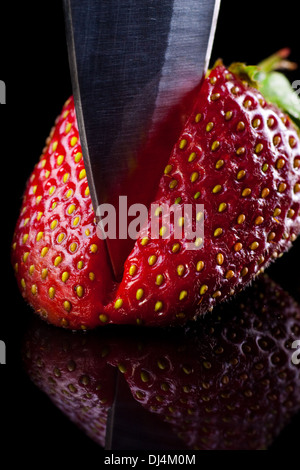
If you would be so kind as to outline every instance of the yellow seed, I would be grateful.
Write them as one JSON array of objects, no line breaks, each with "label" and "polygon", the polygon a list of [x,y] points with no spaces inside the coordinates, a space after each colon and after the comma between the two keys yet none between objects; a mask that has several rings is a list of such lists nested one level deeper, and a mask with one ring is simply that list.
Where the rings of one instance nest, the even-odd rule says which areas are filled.
[{"label": "yellow seed", "polygon": [[16,248],[17,244],[15,241],[12,245],[12,249],[15,250]]},{"label": "yellow seed", "polygon": [[294,193],[296,193],[300,192],[300,183],[297,183],[295,184],[293,190],[294,188]]},{"label": "yellow seed", "polygon": [[244,214],[240,214],[237,219],[237,223],[240,224],[241,224],[245,221],[245,217],[246,218]]},{"label": "yellow seed", "polygon": [[255,220],[255,225],[261,225],[263,223],[264,219],[262,216],[258,216]]},{"label": "yellow seed", "polygon": [[196,267],[197,272],[199,272],[203,270],[204,266],[204,262],[202,261],[198,261]]},{"label": "yellow seed", "polygon": [[198,222],[202,220],[204,216],[204,213],[201,211],[199,211],[196,215],[196,219]]},{"label": "yellow seed", "polygon": [[201,193],[199,191],[195,193],[194,198],[194,199],[198,199],[200,197]]},{"label": "yellow seed", "polygon": [[294,148],[296,144],[296,140],[295,137],[291,136],[290,138],[289,136],[289,144],[291,148]]},{"label": "yellow seed", "polygon": [[60,322],[61,326],[63,327],[67,327],[69,323],[67,319],[63,318],[62,318]]},{"label": "yellow seed", "polygon": [[71,252],[75,252],[77,248],[77,244],[76,242],[72,242],[69,246],[69,248]]},{"label": "yellow seed", "polygon": [[216,162],[215,167],[216,169],[220,169],[224,164],[224,160],[221,159]]},{"label": "yellow seed", "polygon": [[83,296],[84,290],[82,286],[80,285],[79,284],[76,288],[76,293],[79,298],[81,298]]},{"label": "yellow seed", "polygon": [[218,193],[222,190],[222,186],[221,185],[217,185],[212,189],[212,193],[216,194]]},{"label": "yellow seed", "polygon": [[215,229],[214,233],[214,237],[218,237],[219,236],[223,233],[223,229],[222,228],[218,228],[216,229]]},{"label": "yellow seed", "polygon": [[89,187],[87,186],[84,193],[86,197],[89,196],[90,192]]},{"label": "yellow seed", "polygon": [[50,287],[48,291],[48,296],[49,294],[50,299],[53,299],[55,295],[55,289],[54,287]]},{"label": "yellow seed", "polygon": [[54,143],[53,141],[52,148],[52,152],[55,152],[57,148],[58,144],[58,143],[56,140]]},{"label": "yellow seed", "polygon": [[157,260],[157,256],[153,255],[151,255],[148,259],[148,264],[151,266],[155,264]]},{"label": "yellow seed", "polygon": [[223,212],[227,207],[227,203],[221,203],[218,208],[218,212]]},{"label": "yellow seed", "polygon": [[266,172],[269,166],[267,163],[264,163],[262,166],[262,171],[265,172]]},{"label": "yellow seed", "polygon": [[231,119],[233,114],[233,112],[231,111],[227,111],[225,114],[225,120],[227,121]]},{"label": "yellow seed", "polygon": [[261,122],[262,121],[258,118],[256,118],[252,121],[252,125],[254,128],[258,128],[260,126]]},{"label": "yellow seed", "polygon": [[234,250],[237,252],[241,250],[242,248],[242,244],[239,242],[237,242],[234,246]]},{"label": "yellow seed", "polygon": [[44,174],[45,179],[47,179],[50,175],[50,171],[48,170],[46,170]]},{"label": "yellow seed", "polygon": [[90,280],[93,281],[95,280],[95,276],[94,272],[89,272],[89,276],[88,274]]},{"label": "yellow seed", "polygon": [[232,270],[228,270],[225,275],[226,280],[227,279],[231,279],[234,275],[234,272]]},{"label": "yellow seed", "polygon": [[108,316],[104,314],[100,314],[99,316],[99,320],[103,323],[106,323],[108,320]]},{"label": "yellow seed", "polygon": [[57,203],[58,202],[54,201],[51,206],[51,210],[55,209],[56,205],[57,207]]},{"label": "yellow seed", "polygon": [[29,268],[29,274],[32,275],[35,270],[35,266],[33,265],[32,264]]},{"label": "yellow seed", "polygon": [[50,226],[51,230],[54,230],[56,227],[58,223],[57,219],[55,219],[51,222]]},{"label": "yellow seed", "polygon": [[255,242],[252,242],[250,246],[251,250],[255,250],[259,247],[259,243],[257,241],[253,241]]},{"label": "yellow seed", "polygon": [[70,213],[70,215],[76,210],[76,206],[73,204],[72,204],[68,207],[67,211],[69,215]]},{"label": "yellow seed", "polygon": [[211,131],[214,126],[214,123],[213,122],[209,122],[206,126],[206,131],[209,132]]},{"label": "yellow seed", "polygon": [[246,267],[244,267],[241,272],[241,275],[243,278],[246,274],[247,276],[248,270],[248,268]]},{"label": "yellow seed", "polygon": [[66,311],[69,312],[71,309],[71,304],[70,302],[66,300],[66,301],[63,302],[63,306]]},{"label": "yellow seed", "polygon": [[49,195],[51,195],[55,192],[56,188],[54,185],[50,187],[49,191]]},{"label": "yellow seed", "polygon": [[174,189],[177,185],[178,183],[176,179],[173,179],[169,184],[169,188],[172,189]]},{"label": "yellow seed", "polygon": [[131,265],[129,269],[129,275],[133,276],[136,272],[137,268],[137,266],[135,265]]},{"label": "yellow seed", "polygon": [[261,197],[264,198],[265,198],[269,195],[270,191],[268,188],[264,188],[261,193]]},{"label": "yellow seed", "polygon": [[292,218],[295,214],[295,210],[294,210],[290,208],[287,214],[287,215],[288,218]]},{"label": "yellow seed", "polygon": [[123,364],[118,364],[117,366],[119,370],[121,373],[125,373],[127,369],[126,368]]},{"label": "yellow seed", "polygon": [[185,148],[187,144],[187,140],[186,139],[182,139],[179,144],[179,147],[181,150]]},{"label": "yellow seed", "polygon": [[26,286],[26,283],[23,277],[21,280],[21,285],[25,290]]},{"label": "yellow seed", "polygon": [[165,174],[169,174],[172,170],[172,165],[167,165],[164,170],[164,172]]},{"label": "yellow seed", "polygon": [[276,236],[275,232],[270,232],[268,236],[268,241],[272,241],[275,237]]},{"label": "yellow seed", "polygon": [[37,288],[36,284],[33,284],[31,287],[31,293],[34,295],[38,294],[37,293]]},{"label": "yellow seed", "polygon": [[26,226],[30,219],[29,218],[25,218],[24,220],[24,224],[22,225]]},{"label": "yellow seed", "polygon": [[155,312],[156,312],[162,309],[163,305],[164,304],[160,301],[157,301],[154,308]]},{"label": "yellow seed", "polygon": [[241,131],[245,129],[245,123],[243,121],[239,121],[236,128],[238,130],[236,131]]},{"label": "yellow seed", "polygon": [[196,113],[195,120],[196,124],[197,123],[201,120],[202,116],[201,112],[200,114],[199,112],[197,115]]},{"label": "yellow seed", "polygon": [[42,279],[45,279],[47,277],[48,273],[48,269],[47,268],[43,268],[45,269],[42,269],[41,274]]},{"label": "yellow seed", "polygon": [[204,295],[207,291],[208,290],[208,286],[204,284],[200,287],[200,295]]},{"label": "yellow seed", "polygon": [[40,162],[40,168],[44,168],[47,162],[47,160],[46,159],[42,159]]},{"label": "yellow seed", "polygon": [[144,237],[141,241],[141,245],[144,246],[146,246],[148,244],[149,240],[147,237]]},{"label": "yellow seed", "polygon": [[182,290],[179,295],[179,299],[180,301],[185,299],[186,298],[188,294],[186,290]]},{"label": "yellow seed", "polygon": [[191,182],[193,183],[198,179],[199,175],[199,173],[197,172],[193,172],[190,177]]},{"label": "yellow seed", "polygon": [[81,180],[86,177],[86,170],[84,169],[82,169],[79,174],[79,180]]},{"label": "yellow seed", "polygon": [[249,108],[252,104],[252,101],[248,99],[246,100],[245,100],[243,104],[245,108]]},{"label": "yellow seed", "polygon": [[41,254],[42,258],[43,257],[48,253],[49,249],[48,247],[43,247],[40,254]]},{"label": "yellow seed", "polygon": [[274,135],[273,142],[274,146],[278,146],[279,145],[281,141],[281,137],[277,135],[275,137]]},{"label": "yellow seed", "polygon": [[242,179],[245,175],[246,174],[245,170],[240,170],[237,174],[237,180],[238,180]]},{"label": "yellow seed", "polygon": [[278,192],[282,193],[283,192],[286,190],[287,185],[285,183],[281,182],[278,186]]},{"label": "yellow seed", "polygon": [[98,247],[97,244],[92,244],[91,243],[90,248],[91,253],[95,253],[94,254],[98,251]]},{"label": "yellow seed", "polygon": [[216,259],[217,257],[217,263],[218,265],[222,265],[224,261],[224,257],[222,253],[218,253]]},{"label": "yellow seed", "polygon": [[220,297],[221,295],[221,291],[218,290],[214,292],[212,296],[214,298]]},{"label": "yellow seed", "polygon": [[175,204],[179,204],[181,202],[182,198],[181,197],[177,197],[174,202]]},{"label": "yellow seed", "polygon": [[164,281],[164,276],[161,274],[160,274],[156,276],[156,282],[155,280],[156,285],[160,286]]},{"label": "yellow seed", "polygon": [[65,134],[69,133],[70,129],[71,131],[72,124],[71,123],[67,123],[65,129]]},{"label": "yellow seed", "polygon": [[234,86],[231,88],[231,92],[234,94],[238,94],[240,90],[238,86]]},{"label": "yellow seed", "polygon": [[139,288],[136,292],[136,299],[139,300],[143,297],[144,293],[144,290],[141,288]]},{"label": "yellow seed", "polygon": [[57,165],[61,165],[62,164],[64,160],[64,156],[63,155],[59,155],[57,158]]},{"label": "yellow seed", "polygon": [[185,270],[185,266],[183,265],[178,265],[176,269],[177,273],[179,276],[183,276]]},{"label": "yellow seed", "polygon": [[62,261],[62,257],[61,256],[57,256],[54,261],[54,266],[58,266]]},{"label": "yellow seed", "polygon": [[210,82],[213,86],[217,81],[217,78],[214,76],[210,78]]},{"label": "yellow seed", "polygon": [[146,383],[147,382],[150,380],[150,376],[149,375],[146,371],[142,371],[140,374],[140,375],[142,382]]},{"label": "yellow seed", "polygon": [[88,229],[85,230],[85,235],[88,237],[90,234],[90,230]]},{"label": "yellow seed", "polygon": [[84,261],[79,261],[77,264],[77,269],[82,269],[84,265],[83,262]]},{"label": "yellow seed", "polygon": [[244,154],[245,152],[245,147],[240,147],[236,150],[236,154],[239,156]]},{"label": "yellow seed", "polygon": [[285,160],[283,158],[279,158],[276,163],[276,168],[278,169],[282,169],[285,165]]},{"label": "yellow seed", "polygon": [[114,308],[117,309],[121,308],[123,304],[123,300],[119,298],[120,299],[117,299],[114,305]]},{"label": "yellow seed", "polygon": [[25,244],[28,239],[29,235],[28,232],[26,235],[25,233],[22,239],[23,244]]},{"label": "yellow seed", "polygon": [[32,193],[35,194],[37,187],[38,186],[33,186],[32,189]]},{"label": "yellow seed", "polygon": [[76,226],[79,224],[80,218],[79,216],[78,216],[74,218],[73,221],[72,225],[75,227]]},{"label": "yellow seed", "polygon": [[26,262],[28,258],[29,254],[29,252],[25,252],[23,256],[23,262]]},{"label": "yellow seed", "polygon": [[221,96],[220,93],[215,93],[211,95],[211,100],[214,101],[218,100],[220,97]]},{"label": "yellow seed", "polygon": [[70,143],[71,147],[75,146],[78,140],[79,139],[75,136],[73,136],[70,141]]},{"label": "yellow seed", "polygon": [[64,233],[60,233],[57,238],[57,242],[60,243],[64,240],[65,236],[65,235]]},{"label": "yellow seed", "polygon": [[214,141],[211,146],[211,150],[214,151],[216,151],[220,146],[220,142],[218,141]]},{"label": "yellow seed", "polygon": [[178,252],[180,248],[180,244],[178,243],[174,243],[172,247],[172,251],[173,253],[177,253]]},{"label": "yellow seed", "polygon": [[300,159],[299,157],[294,159],[293,167],[295,168],[299,168],[300,166]]},{"label": "yellow seed", "polygon": [[42,196],[40,195],[36,197],[36,204],[39,204],[42,199]]},{"label": "yellow seed", "polygon": [[160,236],[162,237],[166,234],[167,230],[167,227],[166,226],[162,226],[159,231]]},{"label": "yellow seed", "polygon": [[74,159],[75,163],[78,163],[82,158],[82,154],[81,152],[77,152],[75,155]]},{"label": "yellow seed", "polygon": [[66,270],[64,273],[63,271],[61,278],[63,282],[66,282],[69,278],[69,274]]},{"label": "yellow seed", "polygon": [[270,117],[269,119],[268,117],[267,124],[269,128],[273,127],[273,126],[275,122],[274,118]]},{"label": "yellow seed", "polygon": [[242,196],[245,197],[249,196],[251,193],[252,192],[250,188],[245,188],[242,192]]},{"label": "yellow seed", "polygon": [[196,157],[196,154],[197,153],[193,152],[189,155],[188,162],[190,162],[190,163],[194,161]]}]

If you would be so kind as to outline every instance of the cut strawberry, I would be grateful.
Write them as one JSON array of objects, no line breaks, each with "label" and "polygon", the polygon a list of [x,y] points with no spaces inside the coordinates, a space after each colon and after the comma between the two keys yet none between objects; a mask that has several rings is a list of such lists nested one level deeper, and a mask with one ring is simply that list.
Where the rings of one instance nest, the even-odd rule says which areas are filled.
[{"label": "cut strawberry", "polygon": [[[300,408],[299,385],[299,366],[293,360],[293,355],[298,352],[292,348],[293,341],[299,338],[300,326],[300,308],[288,294],[265,276],[227,305],[221,306],[209,317],[201,318],[187,329],[152,330],[140,328],[126,331],[126,336],[118,330],[99,331],[96,335],[88,332],[83,339],[64,331],[58,332],[46,325],[37,325],[27,333],[24,351],[24,358],[27,371],[33,380],[71,420],[78,424],[94,439],[97,434],[92,433],[101,423],[105,425],[107,408],[112,402],[112,366],[117,367],[127,382],[133,397],[140,405],[170,425],[170,430],[181,438],[183,449],[259,449],[269,447],[275,438]],[[98,442],[103,443],[104,429]]]},{"label": "cut strawberry", "polygon": [[[290,247],[300,231],[300,143],[296,128],[289,117],[273,104],[267,103],[266,99],[274,94],[269,74],[262,68],[246,67],[238,64],[228,69],[220,61],[203,81],[193,109],[169,158],[154,201],[159,206],[176,204],[183,210],[184,204],[204,204],[204,212],[198,212],[197,217],[204,220],[204,239],[198,237],[193,241],[198,249],[189,250],[190,241],[186,236],[176,240],[174,223],[169,224],[170,235],[164,239],[163,230],[157,239],[149,235],[156,218],[164,225],[164,217],[158,212],[149,218],[125,264],[123,278],[118,286],[112,279],[104,245],[97,237],[93,214],[78,137],[73,101],[67,102],[51,136],[47,148],[29,181],[15,235],[12,258],[23,295],[49,322],[74,329],[92,327],[109,323],[124,323],[152,325],[183,324],[193,316],[205,313],[218,302],[228,298],[247,284],[266,266]],[[190,225],[187,219],[180,219],[180,225]],[[265,89],[265,98],[255,86]]]}]

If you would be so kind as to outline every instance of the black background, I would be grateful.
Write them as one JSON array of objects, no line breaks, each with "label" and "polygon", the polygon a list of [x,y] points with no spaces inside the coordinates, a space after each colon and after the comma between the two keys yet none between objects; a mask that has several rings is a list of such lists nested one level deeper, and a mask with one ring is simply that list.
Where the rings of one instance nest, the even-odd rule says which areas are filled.
[{"label": "black background", "polygon": [[[0,293],[2,298],[1,307],[0,338],[6,342],[7,352],[7,365],[0,365],[0,427],[2,448],[9,452],[14,448],[21,452],[37,449],[44,453],[55,451],[58,455],[76,450],[90,457],[97,456],[101,450],[62,415],[30,382],[22,370],[19,349],[23,331],[30,313],[17,289],[9,259],[10,244],[20,205],[25,182],[38,159],[49,131],[64,102],[71,93],[71,89],[63,19],[62,1],[45,1],[39,2],[20,2],[1,5],[0,51],[0,79],[5,81],[7,89],[7,104],[0,107],[1,215],[1,245],[0,264],[2,276]],[[221,8],[211,62],[222,56],[225,65],[237,60],[255,64],[281,47],[291,47],[291,60],[300,63],[299,28],[299,3],[295,1],[277,2],[270,1],[248,2],[223,0]],[[299,262],[300,244],[298,240],[292,250],[270,268],[269,273],[300,302]],[[290,451],[296,447],[299,437],[296,430],[300,423],[299,415],[274,443],[273,449]],[[289,75],[290,80],[300,79],[300,68]]]}]

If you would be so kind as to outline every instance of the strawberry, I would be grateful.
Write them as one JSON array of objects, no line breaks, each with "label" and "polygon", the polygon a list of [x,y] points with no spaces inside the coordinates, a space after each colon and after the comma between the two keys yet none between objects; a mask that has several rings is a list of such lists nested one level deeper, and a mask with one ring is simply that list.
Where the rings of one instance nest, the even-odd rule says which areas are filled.
[{"label": "strawberry", "polygon": [[50,397],[55,406],[68,415],[69,419],[101,446],[105,445],[107,415],[113,401],[116,375],[114,368],[107,364],[108,349],[106,344],[97,337],[93,336],[85,337],[69,334],[64,331],[35,321],[31,323],[30,329],[25,336],[23,344],[23,364],[33,382]]},{"label": "strawberry", "polygon": [[65,104],[55,126],[52,130],[40,159],[29,179],[25,192],[20,216],[17,223],[13,244],[12,259],[21,292],[36,311],[49,322],[56,325],[75,329],[95,326],[99,324],[99,313],[103,308],[103,302],[106,291],[111,288],[112,280],[104,245],[97,236],[95,218],[91,203],[81,150],[75,113],[73,98],[70,98]]},{"label": "strawberry", "polygon": [[[27,333],[24,350],[24,361],[27,372],[33,380],[74,423],[81,423],[83,405],[91,421],[84,420],[81,428],[91,436],[96,438],[92,431],[99,420],[105,424],[107,408],[112,402],[112,383],[114,379],[111,366],[117,367],[124,377],[136,403],[169,425],[168,440],[173,433],[182,440],[181,449],[259,449],[269,447],[280,432],[300,409],[299,384],[299,365],[292,362],[292,356],[295,351],[291,346],[294,340],[299,338],[300,326],[300,307],[288,294],[265,275],[229,304],[218,306],[210,317],[200,318],[186,329],[162,329],[151,331],[142,328],[126,330],[126,336],[115,330],[88,332],[83,339],[66,331],[57,332],[54,328],[36,323]],[[101,438],[96,441],[101,445],[104,439],[104,429]],[[83,386],[82,376],[89,380]],[[94,384],[102,384],[97,392]],[[108,399],[104,406],[103,397]]]},{"label": "strawberry", "polygon": [[[271,67],[268,61],[259,69],[237,64],[228,69],[219,61],[203,81],[193,107],[167,163],[153,203],[159,206],[176,204],[183,210],[184,204],[204,204],[204,210],[197,213],[197,219],[203,219],[205,237],[194,239],[196,250],[189,250],[187,237],[176,239],[173,221],[167,228],[170,232],[165,238],[163,230],[158,238],[150,238],[151,228],[158,219],[164,228],[164,216],[158,212],[149,218],[125,263],[123,277],[119,285],[112,279],[103,243],[98,238],[83,164],[72,98],[66,105],[49,140],[48,145],[28,184],[20,217],[16,229],[12,259],[23,295],[49,322],[74,329],[91,327],[109,323],[135,323],[149,325],[183,324],[193,316],[203,314],[244,287],[274,259],[290,248],[300,231],[300,143],[296,128],[290,117],[273,104],[266,102],[268,95],[274,95],[271,78],[275,76],[263,72]],[[188,219],[180,218],[180,225],[193,226]],[[279,51],[279,60],[287,53]],[[264,89],[265,98],[257,88]],[[293,107],[289,112],[298,116]]]}]

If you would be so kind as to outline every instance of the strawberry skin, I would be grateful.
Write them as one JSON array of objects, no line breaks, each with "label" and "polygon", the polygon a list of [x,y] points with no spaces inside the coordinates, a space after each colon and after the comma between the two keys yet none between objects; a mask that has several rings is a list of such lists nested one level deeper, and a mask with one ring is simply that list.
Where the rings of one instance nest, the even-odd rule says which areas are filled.
[{"label": "strawberry skin", "polygon": [[49,322],[59,326],[75,329],[93,327],[100,323],[99,316],[101,312],[105,293],[108,285],[112,288],[111,274],[108,265],[104,245],[97,236],[95,223],[79,139],[73,100],[71,97],[66,103],[46,143],[45,149],[28,182],[25,192],[20,216],[17,222],[13,243],[12,261],[22,294],[37,312]]},{"label": "strawberry skin", "polygon": [[186,329],[126,329],[126,336],[120,330],[112,329],[89,332],[84,337],[65,331],[58,331],[52,327],[37,321],[29,328],[24,342],[23,355],[25,368],[32,381],[51,398],[55,405],[103,447],[108,408],[112,405],[114,394],[114,370],[119,369],[127,382],[133,397],[139,404],[169,425],[171,431],[182,440],[182,449],[251,450],[269,447],[280,432],[300,409],[299,384],[299,365],[293,364],[291,343],[300,337],[300,307],[290,296],[265,275],[232,302],[219,306],[210,317],[200,318]]},{"label": "strawberry skin", "polygon": [[67,102],[50,137],[46,148],[28,183],[14,237],[12,259],[22,294],[36,310],[51,323],[72,329],[89,328],[110,323],[144,324],[153,326],[180,324],[213,308],[215,304],[228,298],[248,284],[264,267],[290,247],[300,231],[300,144],[296,129],[289,118],[275,106],[268,104],[258,90],[250,86],[219,63],[203,81],[191,113],[171,154],[158,188],[154,203],[171,205],[204,204],[204,213],[197,216],[204,219],[204,240],[197,239],[198,250],[188,250],[186,238],[174,239],[174,224],[170,224],[170,237],[151,239],[152,214],[125,263],[122,281],[118,285],[112,278],[104,243],[98,239],[79,141],[73,99]]},{"label": "strawberry skin", "polygon": [[198,250],[186,250],[186,239],[174,240],[174,226],[170,226],[170,239],[151,239],[151,214],[147,227],[139,238],[125,264],[124,276],[117,293],[119,311],[126,322],[129,314],[148,325],[163,325],[187,321],[192,313],[201,314],[214,307],[217,302],[227,298],[250,282],[259,271],[291,246],[300,230],[299,204],[300,200],[300,151],[299,138],[291,120],[278,109],[267,103],[259,91],[243,82],[222,65],[217,65],[203,82],[193,110],[171,155],[160,183],[155,203],[159,204],[204,204],[204,241]]}]

